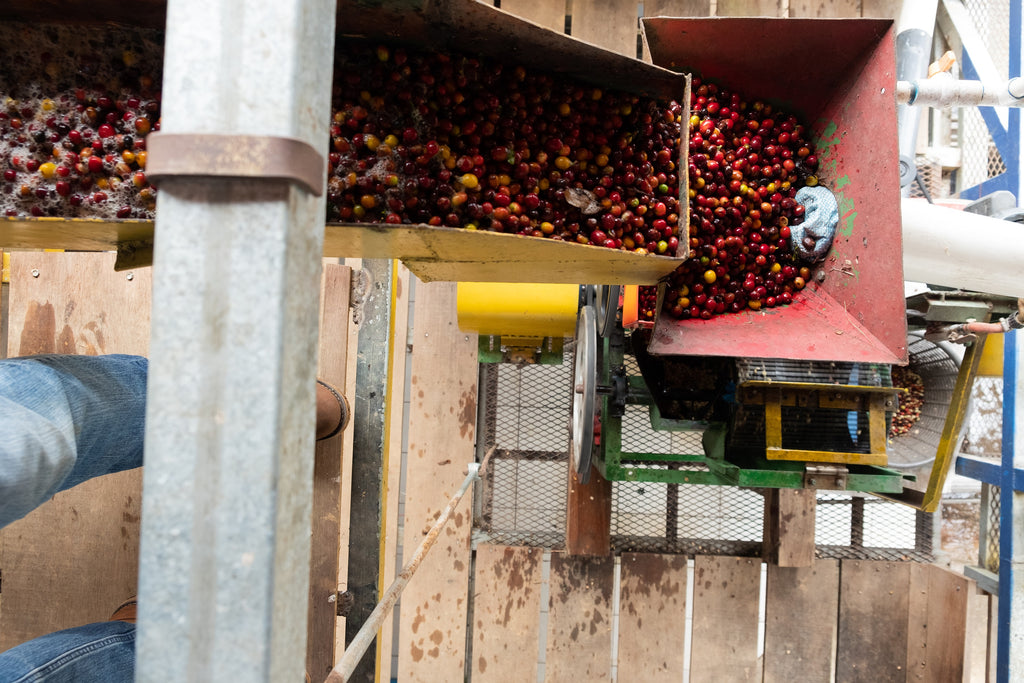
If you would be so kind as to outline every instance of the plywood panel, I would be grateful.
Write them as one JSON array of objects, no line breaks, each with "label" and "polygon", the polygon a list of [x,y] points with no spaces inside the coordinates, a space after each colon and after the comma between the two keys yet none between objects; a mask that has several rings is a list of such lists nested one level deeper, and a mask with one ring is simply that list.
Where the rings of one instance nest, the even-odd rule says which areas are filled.
[{"label": "plywood panel", "polygon": [[621,558],[618,652],[617,670],[619,683],[651,683],[681,680],[684,664],[687,556],[671,555],[624,553]]},{"label": "plywood panel", "polygon": [[789,0],[789,16],[804,18],[852,18],[861,16],[861,0],[833,0],[825,3],[814,0]]},{"label": "plywood panel", "polygon": [[566,6],[565,0],[502,0],[501,9],[549,29],[563,33],[565,28]]},{"label": "plywood panel", "polygon": [[815,531],[816,489],[770,489],[765,492],[765,502],[763,555],[766,562],[784,567],[807,567],[813,565],[815,554]]},{"label": "plywood panel", "polygon": [[696,556],[694,569],[693,618],[690,671],[692,683],[743,683],[761,680],[761,670],[758,660],[758,609],[760,589],[760,561],[749,558]]},{"label": "plywood panel", "polygon": [[907,665],[908,681],[963,681],[965,670],[965,649],[969,599],[974,583],[963,576],[934,565],[917,565],[912,568],[910,591],[910,603],[908,631],[909,635]]},{"label": "plywood panel", "polygon": [[902,6],[902,0],[862,0],[862,16],[866,18],[883,18],[894,19],[898,17]]},{"label": "plywood panel", "polygon": [[595,466],[591,466],[590,480],[585,484],[581,484],[573,467],[566,467],[568,481],[565,550],[570,554],[592,555],[599,556],[610,554],[611,498],[611,482],[602,477]]},{"label": "plywood panel", "polygon": [[[408,554],[416,548],[466,477],[468,464],[474,460],[475,427],[477,404],[477,336],[461,332],[457,326],[455,282],[423,283],[417,282],[412,347],[404,535],[404,549]],[[404,683],[464,680],[467,603],[470,558],[471,496],[466,496],[401,597],[399,677]]]},{"label": "plywood panel", "polygon": [[906,668],[908,641],[908,622],[910,575],[911,564],[847,560],[841,563],[839,615],[836,680],[846,683],[882,683],[906,680]]},{"label": "plywood panel", "polygon": [[613,573],[614,566],[613,557],[569,556],[553,552],[551,559],[550,584],[550,598],[545,669],[545,680],[555,683],[577,680],[609,680],[611,671],[611,642]]},{"label": "plywood panel", "polygon": [[[342,521],[342,493],[343,434],[339,434],[317,443],[315,451],[312,509],[312,543],[310,573],[310,603],[307,650],[307,670],[313,678],[325,678],[334,665],[337,607],[334,598],[337,592]],[[351,269],[335,264],[325,264],[321,280],[319,362],[318,377],[343,393],[346,387]]]},{"label": "plywood panel", "polygon": [[573,0],[572,9],[571,35],[577,38],[630,57],[637,57],[637,42],[639,30],[637,0]]},{"label": "plywood panel", "polygon": [[644,0],[644,16],[655,17],[659,16],[668,17],[701,17],[710,15],[710,0]]},{"label": "plywood panel", "polygon": [[839,563],[834,560],[818,560],[810,567],[790,567],[768,566],[765,615],[764,683],[789,683],[802,680],[829,681],[834,662],[836,641],[839,579]]},{"label": "plywood panel", "polygon": [[718,16],[740,16],[755,17],[759,16],[776,17],[781,16],[780,0],[718,0],[716,14]]},{"label": "plywood panel", "polygon": [[472,680],[476,683],[535,683],[537,679],[535,663],[539,645],[538,617],[540,612],[540,594],[542,549],[488,545],[480,545],[477,549],[475,567]]},{"label": "plywood panel", "polygon": [[[136,593],[141,483],[141,469],[93,479],[58,495],[26,517],[2,530],[3,609],[0,613],[0,650],[52,631],[107,619],[118,605]],[[117,353],[145,355],[148,347],[151,279],[148,268],[127,273],[113,271],[113,253],[63,253],[17,252],[11,254],[10,308],[8,349],[12,356],[51,353],[94,355]]]}]

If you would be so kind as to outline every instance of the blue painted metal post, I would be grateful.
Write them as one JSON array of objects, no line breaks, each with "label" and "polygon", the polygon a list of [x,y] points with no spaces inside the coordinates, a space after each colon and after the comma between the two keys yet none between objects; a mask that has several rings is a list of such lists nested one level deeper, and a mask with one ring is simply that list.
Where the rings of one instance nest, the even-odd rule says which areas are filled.
[{"label": "blue painted metal post", "polygon": [[1015,489],[1015,470],[1024,467],[1024,405],[1016,396],[1024,347],[1016,330],[1005,334],[1003,410],[1001,506],[997,654],[997,682],[1002,683],[1024,680],[1024,565],[1024,492]]}]

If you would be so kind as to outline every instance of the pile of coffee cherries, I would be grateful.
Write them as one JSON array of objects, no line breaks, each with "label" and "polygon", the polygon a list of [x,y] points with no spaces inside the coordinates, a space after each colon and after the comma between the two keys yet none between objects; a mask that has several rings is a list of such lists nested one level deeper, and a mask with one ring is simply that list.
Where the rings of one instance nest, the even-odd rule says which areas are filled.
[{"label": "pile of coffee cherries", "polygon": [[[792,255],[789,227],[803,220],[803,207],[794,200],[798,188],[816,183],[817,156],[805,127],[794,116],[694,77],[688,121],[680,103],[616,92],[476,56],[420,51],[407,47],[346,40],[336,61],[328,154],[327,221],[391,224],[423,224],[512,233],[637,252],[675,256],[685,234],[679,196],[682,131],[688,131],[689,257],[669,278],[661,312],[682,320],[787,305],[811,275]],[[115,48],[101,37],[73,40],[72,28],[56,28],[28,42],[13,34],[29,29],[7,27],[0,53],[9,63],[25,64],[26,74],[4,74],[0,88],[0,209],[8,216],[153,218],[157,193],[146,177],[146,135],[160,126],[159,40],[132,35],[121,42],[138,48]],[[642,288],[641,317],[652,320],[656,313],[654,288]],[[39,54],[28,55],[20,45],[35,46]]]},{"label": "pile of coffee cherries", "polygon": [[158,37],[140,29],[121,29],[117,48],[95,30],[60,26],[41,28],[10,24],[0,27],[0,56],[6,66],[0,80],[0,208],[5,216],[117,218],[152,218],[157,194],[146,178],[146,134],[159,128],[160,102],[160,56]]},{"label": "pile of coffee cherries", "polygon": [[405,47],[347,45],[337,65],[328,187],[328,220],[345,222],[416,223],[521,234],[646,253],[675,255],[679,242],[679,170],[682,106],[620,92],[612,92],[472,56],[419,52]]},{"label": "pile of coffee cherries", "polygon": [[[804,126],[795,117],[758,100],[750,104],[715,84],[693,79],[689,142],[690,258],[670,276],[661,311],[677,319],[707,319],[720,314],[769,308],[790,303],[810,278],[810,269],[796,260],[791,249],[790,226],[802,222],[805,208],[794,199],[799,187],[816,185],[817,155]],[[641,299],[650,295],[649,288],[641,288]],[[641,306],[642,313],[651,309]]]}]

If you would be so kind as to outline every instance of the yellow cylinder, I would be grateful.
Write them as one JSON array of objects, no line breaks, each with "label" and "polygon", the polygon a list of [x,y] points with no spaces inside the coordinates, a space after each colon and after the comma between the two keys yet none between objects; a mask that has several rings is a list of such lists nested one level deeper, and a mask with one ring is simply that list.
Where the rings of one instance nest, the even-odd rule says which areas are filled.
[{"label": "yellow cylinder", "polygon": [[575,284],[539,284],[459,282],[457,286],[457,314],[459,328],[463,331],[487,335],[530,337],[569,337],[574,336],[580,297],[580,286]]}]

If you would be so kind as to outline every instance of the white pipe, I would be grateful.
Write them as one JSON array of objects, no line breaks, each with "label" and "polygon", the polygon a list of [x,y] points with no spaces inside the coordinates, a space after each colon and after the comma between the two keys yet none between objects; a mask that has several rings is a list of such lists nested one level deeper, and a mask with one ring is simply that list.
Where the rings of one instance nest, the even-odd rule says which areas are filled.
[{"label": "white pipe", "polygon": [[902,203],[902,223],[904,279],[989,294],[1018,297],[1024,289],[1024,225],[931,204],[924,200],[903,198]]},{"label": "white pipe", "polygon": [[896,91],[896,101],[898,105],[915,105],[942,108],[986,106],[1024,106],[1024,78],[1016,77],[1005,82],[991,82],[960,80],[954,80],[948,73],[927,79],[897,82]]}]

